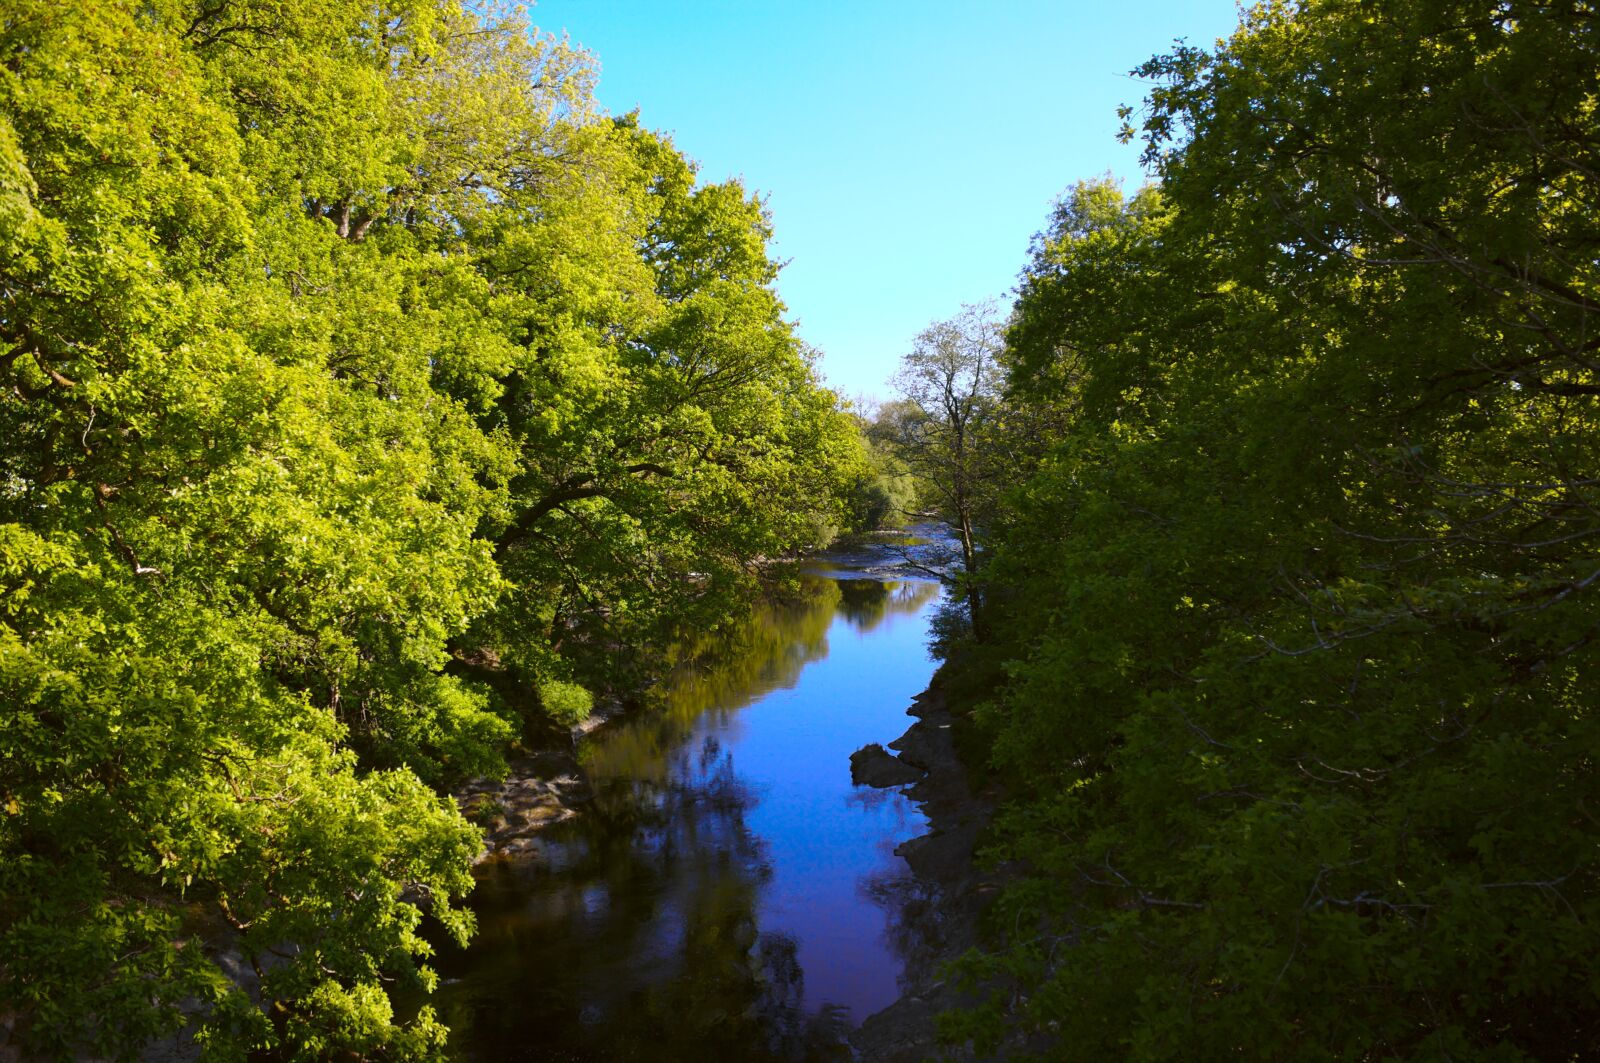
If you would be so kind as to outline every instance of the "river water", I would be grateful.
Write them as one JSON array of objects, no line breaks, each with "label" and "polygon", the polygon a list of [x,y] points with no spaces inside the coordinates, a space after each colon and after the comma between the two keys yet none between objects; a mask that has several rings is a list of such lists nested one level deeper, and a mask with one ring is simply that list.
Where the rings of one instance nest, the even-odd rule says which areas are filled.
[{"label": "river water", "polygon": [[578,817],[549,828],[532,854],[484,864],[473,899],[480,930],[468,950],[443,950],[436,965],[444,981],[432,1002],[452,1032],[452,1051],[464,1059],[707,1061],[848,1059],[843,1032],[894,1000],[903,964],[897,942],[894,899],[909,875],[894,846],[924,831],[922,814],[898,791],[853,787],[847,757],[861,745],[895,739],[910,722],[904,711],[933,674],[925,643],[940,588],[926,580],[863,578],[863,573],[837,569],[804,577],[799,594],[761,607],[724,650],[673,676],[655,705],[586,739],[579,758],[595,796]]}]

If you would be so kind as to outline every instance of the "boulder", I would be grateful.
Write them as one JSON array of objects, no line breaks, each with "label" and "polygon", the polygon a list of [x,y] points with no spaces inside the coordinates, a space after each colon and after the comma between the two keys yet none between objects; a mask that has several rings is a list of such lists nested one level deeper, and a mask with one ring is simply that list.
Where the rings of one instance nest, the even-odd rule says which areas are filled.
[{"label": "boulder", "polygon": [[850,758],[852,782],[856,785],[863,785],[879,788],[898,786],[916,782],[922,779],[926,772],[905,762],[887,751],[881,744],[872,743],[855,752]]}]

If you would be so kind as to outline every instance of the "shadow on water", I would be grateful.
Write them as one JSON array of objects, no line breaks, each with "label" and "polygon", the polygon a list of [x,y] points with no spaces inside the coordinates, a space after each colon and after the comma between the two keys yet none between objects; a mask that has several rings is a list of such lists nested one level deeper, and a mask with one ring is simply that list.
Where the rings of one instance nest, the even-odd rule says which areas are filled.
[{"label": "shadow on water", "polygon": [[920,830],[920,814],[898,793],[850,787],[847,754],[865,741],[888,740],[904,729],[904,706],[933,670],[921,648],[939,588],[933,583],[805,578],[798,593],[760,607],[738,631],[693,646],[693,661],[671,675],[650,707],[588,741],[580,758],[595,797],[581,815],[547,830],[533,855],[485,864],[473,899],[480,930],[469,950],[442,949],[436,965],[444,983],[431,1001],[452,1032],[452,1050],[462,1058],[580,1060],[830,1060],[851,1058],[842,1034],[853,1023],[892,1000],[901,964],[890,900],[906,870],[891,848]]}]

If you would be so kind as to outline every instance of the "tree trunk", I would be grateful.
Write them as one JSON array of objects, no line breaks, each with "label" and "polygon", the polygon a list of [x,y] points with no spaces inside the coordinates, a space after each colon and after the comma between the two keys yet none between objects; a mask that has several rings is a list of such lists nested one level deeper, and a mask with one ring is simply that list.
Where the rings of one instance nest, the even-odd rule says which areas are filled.
[{"label": "tree trunk", "polygon": [[976,554],[974,533],[969,509],[963,503],[958,514],[958,534],[962,547],[964,570],[965,592],[974,639],[980,642],[985,640],[986,630],[982,615],[980,592],[977,585],[978,565]]}]

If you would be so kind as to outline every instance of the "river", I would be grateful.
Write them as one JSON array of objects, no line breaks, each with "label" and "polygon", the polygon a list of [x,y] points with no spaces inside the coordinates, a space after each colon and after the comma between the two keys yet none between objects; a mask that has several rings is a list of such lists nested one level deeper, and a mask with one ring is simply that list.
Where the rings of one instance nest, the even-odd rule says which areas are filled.
[{"label": "river", "polygon": [[578,756],[593,795],[577,816],[546,829],[531,852],[484,863],[472,902],[480,928],[468,949],[442,949],[436,965],[443,982],[433,1001],[459,1058],[486,1060],[848,1060],[844,1031],[895,999],[903,966],[894,901],[910,873],[893,848],[924,830],[926,820],[901,792],[852,786],[848,756],[863,744],[894,740],[910,722],[904,710],[934,672],[925,647],[940,588],[926,579],[866,579],[861,571],[836,568],[804,576],[798,593],[764,605],[723,649],[670,677],[655,705],[586,738]]}]

